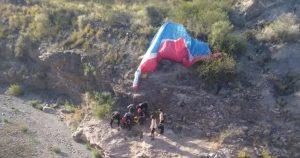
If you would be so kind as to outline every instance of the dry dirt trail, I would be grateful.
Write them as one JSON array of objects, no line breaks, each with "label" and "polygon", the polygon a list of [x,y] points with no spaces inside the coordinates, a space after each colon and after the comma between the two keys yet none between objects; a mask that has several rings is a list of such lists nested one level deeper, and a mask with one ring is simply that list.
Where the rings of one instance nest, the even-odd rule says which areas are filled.
[{"label": "dry dirt trail", "polygon": [[[84,145],[76,143],[72,138],[71,135],[72,134],[69,128],[53,114],[48,114],[33,108],[25,101],[21,99],[5,95],[2,91],[0,94],[0,116],[1,120],[0,127],[0,157],[3,158],[34,157],[57,158],[61,157],[80,158],[88,158],[92,157],[90,151],[86,149]],[[54,146],[62,151],[60,153],[56,153],[51,151]]]}]

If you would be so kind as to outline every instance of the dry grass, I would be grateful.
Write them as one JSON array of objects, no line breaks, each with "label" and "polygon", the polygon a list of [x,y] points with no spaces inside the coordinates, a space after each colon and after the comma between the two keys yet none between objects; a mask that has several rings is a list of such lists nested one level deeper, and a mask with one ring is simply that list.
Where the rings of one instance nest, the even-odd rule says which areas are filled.
[{"label": "dry grass", "polygon": [[256,35],[257,39],[265,41],[274,42],[280,42],[291,41],[295,39],[296,39],[297,36],[299,36],[300,26],[297,20],[297,16],[291,13],[287,13],[280,16],[274,21],[263,29]]},{"label": "dry grass", "polygon": [[212,149],[219,149],[222,145],[225,139],[231,137],[237,136],[241,134],[242,132],[243,131],[239,128],[229,128],[231,129],[227,129],[221,132],[220,132],[218,136],[214,138],[212,138],[212,142],[210,142],[207,144],[207,148],[208,147]]}]

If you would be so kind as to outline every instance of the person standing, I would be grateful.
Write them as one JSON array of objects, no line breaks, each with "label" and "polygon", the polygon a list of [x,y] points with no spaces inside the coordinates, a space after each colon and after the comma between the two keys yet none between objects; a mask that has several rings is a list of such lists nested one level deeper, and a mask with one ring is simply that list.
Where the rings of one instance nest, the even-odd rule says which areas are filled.
[{"label": "person standing", "polygon": [[160,108],[159,110],[159,115],[160,123],[164,123],[165,119],[164,121],[164,113]]},{"label": "person standing", "polygon": [[163,109],[159,109],[159,117],[160,121],[159,122],[158,129],[161,131],[158,133],[163,134],[164,133],[164,129],[165,115],[163,111],[161,110]]},{"label": "person standing", "polygon": [[157,125],[155,117],[152,115],[151,116],[151,124],[150,126],[152,141],[154,138],[155,129],[157,128]]}]

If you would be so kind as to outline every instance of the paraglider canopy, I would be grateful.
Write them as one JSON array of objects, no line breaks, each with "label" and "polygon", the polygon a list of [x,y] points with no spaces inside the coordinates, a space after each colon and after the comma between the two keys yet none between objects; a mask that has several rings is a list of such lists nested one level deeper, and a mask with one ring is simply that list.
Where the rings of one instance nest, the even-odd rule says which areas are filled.
[{"label": "paraglider canopy", "polygon": [[165,22],[161,27],[154,37],[138,68],[135,73],[135,77],[133,83],[133,89],[137,90],[139,86],[140,75],[145,73],[149,73],[155,71],[157,67],[158,62],[163,59],[168,59],[172,61],[180,63],[187,67],[188,67],[201,60],[205,60],[218,57],[222,54],[218,53],[212,54],[210,49],[207,43],[201,41],[193,38],[189,35],[183,25],[172,22]]}]

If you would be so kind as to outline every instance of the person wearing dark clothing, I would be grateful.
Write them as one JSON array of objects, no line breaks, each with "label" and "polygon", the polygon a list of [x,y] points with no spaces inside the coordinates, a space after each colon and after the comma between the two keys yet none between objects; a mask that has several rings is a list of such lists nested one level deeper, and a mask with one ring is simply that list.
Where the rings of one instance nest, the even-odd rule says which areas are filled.
[{"label": "person wearing dark clothing", "polygon": [[112,114],[112,117],[110,123],[111,128],[114,121],[115,120],[117,120],[118,126],[119,127],[120,126],[121,116],[119,112],[118,111],[114,111]]},{"label": "person wearing dark clothing", "polygon": [[134,104],[131,104],[127,106],[127,108],[129,111],[129,112],[133,113],[135,109],[134,108]]},{"label": "person wearing dark clothing", "polygon": [[124,116],[125,120],[125,127],[128,127],[129,131],[131,128],[131,122],[133,121],[132,117],[133,119],[133,116],[131,112],[127,112],[127,114],[126,112]]},{"label": "person wearing dark clothing", "polygon": [[142,109],[145,114],[147,114],[148,110],[148,103],[147,102],[143,102],[139,104],[137,108],[137,109],[140,108]]},{"label": "person wearing dark clothing", "polygon": [[146,117],[144,111],[140,108],[139,107],[137,111],[138,117],[138,122],[139,124],[143,124],[143,122],[144,122]]},{"label": "person wearing dark clothing", "polygon": [[159,133],[162,134],[164,133],[164,125],[165,124],[161,123],[158,125]]}]

